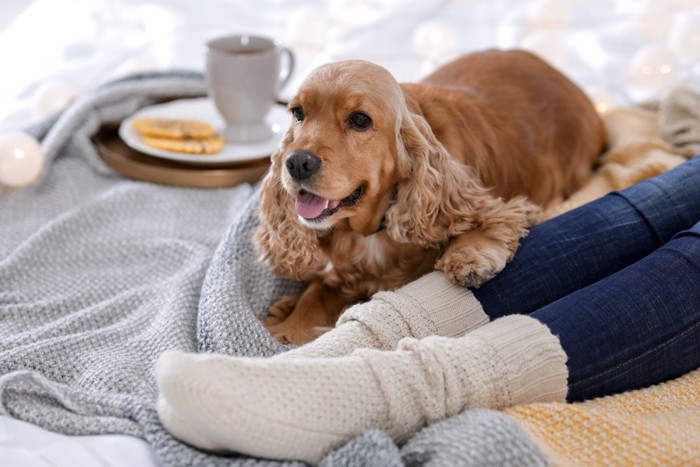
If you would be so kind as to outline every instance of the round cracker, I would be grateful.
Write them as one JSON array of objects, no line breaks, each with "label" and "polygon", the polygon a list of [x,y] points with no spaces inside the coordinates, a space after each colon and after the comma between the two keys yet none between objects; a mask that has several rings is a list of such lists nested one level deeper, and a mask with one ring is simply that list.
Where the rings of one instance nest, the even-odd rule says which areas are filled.
[{"label": "round cracker", "polygon": [[219,152],[224,146],[225,142],[223,137],[217,135],[211,138],[205,139],[177,139],[157,138],[146,136],[142,136],[143,143],[155,148],[174,152],[192,154],[214,154]]},{"label": "round cracker", "polygon": [[135,119],[132,123],[135,130],[141,135],[155,138],[174,139],[191,139],[204,140],[212,138],[216,135],[215,129],[207,123],[196,120],[157,118],[150,118],[144,117]]}]

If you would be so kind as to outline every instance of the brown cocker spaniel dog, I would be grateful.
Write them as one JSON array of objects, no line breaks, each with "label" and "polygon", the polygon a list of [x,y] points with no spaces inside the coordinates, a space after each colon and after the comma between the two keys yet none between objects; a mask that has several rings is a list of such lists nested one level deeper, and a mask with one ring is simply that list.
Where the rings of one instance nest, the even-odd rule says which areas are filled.
[{"label": "brown cocker spaniel dog", "polygon": [[477,287],[503,269],[529,227],[537,221],[540,207],[562,200],[588,180],[592,168],[604,145],[604,130],[600,118],[584,93],[560,73],[529,52],[492,50],[463,57],[445,65],[418,84],[399,84],[385,68],[363,61],[347,61],[320,66],[310,74],[288,106],[294,120],[274,156],[260,195],[260,224],[254,238],[262,259],[277,274],[309,283],[301,296],[283,297],[271,307],[265,325],[279,341],[304,344],[335,323],[343,309],[380,291],[399,287],[437,268],[457,284]]}]

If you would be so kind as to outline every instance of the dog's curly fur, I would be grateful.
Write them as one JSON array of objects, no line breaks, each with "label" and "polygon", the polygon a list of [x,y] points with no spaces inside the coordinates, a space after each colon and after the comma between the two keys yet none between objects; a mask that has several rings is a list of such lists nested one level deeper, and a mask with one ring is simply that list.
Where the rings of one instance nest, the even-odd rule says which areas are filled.
[{"label": "dog's curly fur", "polygon": [[[527,51],[490,51],[464,56],[440,68],[420,83],[399,85],[386,69],[364,61],[347,61],[325,65],[311,72],[288,107],[299,119],[291,125],[273,158],[271,168],[262,185],[260,203],[260,224],[254,238],[262,259],[279,275],[310,282],[300,297],[284,297],[271,307],[266,326],[281,342],[305,343],[333,324],[344,308],[379,291],[400,287],[437,267],[458,285],[478,286],[498,273],[512,257],[521,239],[538,217],[541,207],[560,201],[586,182],[605,142],[602,122],[587,97],[560,73]],[[300,192],[312,193],[320,200],[346,200],[360,188],[362,196],[314,219],[304,219],[294,206]],[[290,174],[289,156],[302,150],[321,161],[317,171],[303,180]],[[371,118],[370,127],[357,129],[349,119],[358,111]]]}]

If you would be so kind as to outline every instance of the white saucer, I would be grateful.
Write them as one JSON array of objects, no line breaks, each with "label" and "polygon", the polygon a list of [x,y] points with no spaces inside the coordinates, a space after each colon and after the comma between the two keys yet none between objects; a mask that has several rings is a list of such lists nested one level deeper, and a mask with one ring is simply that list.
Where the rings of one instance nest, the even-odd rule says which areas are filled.
[{"label": "white saucer", "polygon": [[182,99],[143,108],[129,117],[123,120],[119,128],[119,135],[128,146],[142,153],[161,158],[192,164],[200,164],[204,165],[253,161],[267,157],[275,151],[291,119],[285,107],[276,105],[269,112],[266,119],[272,130],[272,136],[264,141],[249,143],[231,143],[227,142],[219,153],[207,155],[196,155],[172,152],[151,147],[145,144],[138,133],[131,124],[135,118],[146,117],[193,119],[208,123],[218,130],[223,128],[224,122],[217,112],[212,102],[207,98],[196,98],[194,99]]}]

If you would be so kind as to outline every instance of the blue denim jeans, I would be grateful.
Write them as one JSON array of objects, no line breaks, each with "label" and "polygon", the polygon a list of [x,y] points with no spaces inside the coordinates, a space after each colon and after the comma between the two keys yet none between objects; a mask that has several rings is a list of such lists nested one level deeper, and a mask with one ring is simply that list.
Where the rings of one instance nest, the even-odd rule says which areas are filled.
[{"label": "blue denim jeans", "polygon": [[495,278],[472,291],[491,319],[515,313],[528,314],[556,300],[595,282],[641,259],[671,239],[676,233],[691,228],[700,218],[700,155],[670,171],[620,192],[616,192],[536,226],[523,241],[513,260]]},{"label": "blue denim jeans", "polygon": [[673,170],[620,192],[611,193],[600,199],[534,227],[522,244],[513,261],[497,276],[473,292],[491,319],[514,313],[529,314],[547,324],[560,339],[569,359],[569,400],[578,400],[651,385],[675,377],[700,366],[700,237],[700,171],[700,157],[696,157]]},{"label": "blue denim jeans", "polygon": [[612,275],[536,311],[530,315],[547,325],[559,339],[568,357],[569,381],[568,400],[580,400],[647,386],[682,375],[700,366],[700,222],[688,231],[681,232],[668,243],[648,256]]}]

